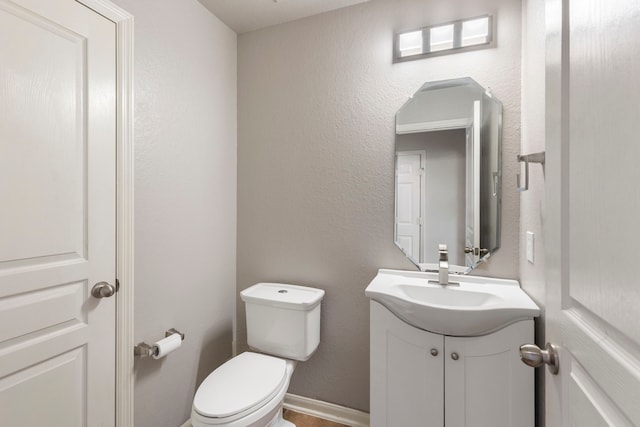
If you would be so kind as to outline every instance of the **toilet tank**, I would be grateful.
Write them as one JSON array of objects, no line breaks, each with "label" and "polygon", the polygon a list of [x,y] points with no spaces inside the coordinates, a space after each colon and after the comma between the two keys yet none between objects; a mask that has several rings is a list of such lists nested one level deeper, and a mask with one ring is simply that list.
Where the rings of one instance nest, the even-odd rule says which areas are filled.
[{"label": "toilet tank", "polygon": [[241,299],[245,301],[248,345],[253,349],[266,353],[284,358],[302,361],[308,360],[318,347],[320,340],[320,317],[321,301],[324,295],[324,290],[288,284],[270,283],[259,283],[241,291]]}]

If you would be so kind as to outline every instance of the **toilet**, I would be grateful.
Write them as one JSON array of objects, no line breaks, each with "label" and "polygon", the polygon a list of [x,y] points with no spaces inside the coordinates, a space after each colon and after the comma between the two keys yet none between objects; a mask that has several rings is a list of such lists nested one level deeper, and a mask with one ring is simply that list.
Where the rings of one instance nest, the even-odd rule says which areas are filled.
[{"label": "toilet", "polygon": [[274,283],[259,283],[241,291],[241,297],[246,307],[247,341],[252,351],[245,352],[229,360],[210,374],[199,387],[195,395],[192,408],[191,421],[193,427],[215,426],[236,427],[296,427],[282,418],[282,405],[297,361],[307,361],[318,347],[320,339],[320,307],[324,290],[294,285]]}]

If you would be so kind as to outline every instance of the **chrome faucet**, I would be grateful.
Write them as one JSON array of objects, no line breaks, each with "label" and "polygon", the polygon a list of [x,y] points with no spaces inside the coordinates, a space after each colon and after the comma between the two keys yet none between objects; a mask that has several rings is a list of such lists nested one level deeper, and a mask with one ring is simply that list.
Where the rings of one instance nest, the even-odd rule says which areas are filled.
[{"label": "chrome faucet", "polygon": [[449,270],[448,253],[447,244],[439,244],[439,285],[449,285]]}]

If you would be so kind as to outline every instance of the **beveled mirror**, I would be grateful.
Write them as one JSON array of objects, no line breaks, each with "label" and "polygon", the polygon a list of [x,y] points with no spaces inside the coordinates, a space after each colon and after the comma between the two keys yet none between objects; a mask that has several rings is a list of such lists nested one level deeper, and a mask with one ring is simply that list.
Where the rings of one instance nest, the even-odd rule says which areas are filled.
[{"label": "beveled mirror", "polygon": [[487,260],[500,246],[502,104],[487,90],[470,78],[463,78],[425,83],[396,113],[395,167],[396,171],[394,236],[396,244],[421,271],[438,271],[438,244],[446,244],[448,248],[450,272],[468,273],[480,263]]}]

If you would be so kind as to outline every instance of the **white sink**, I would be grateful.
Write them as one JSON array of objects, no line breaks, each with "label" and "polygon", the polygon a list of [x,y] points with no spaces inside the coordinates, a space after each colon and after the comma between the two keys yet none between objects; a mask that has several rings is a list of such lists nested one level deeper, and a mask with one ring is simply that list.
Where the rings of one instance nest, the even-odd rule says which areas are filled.
[{"label": "white sink", "polygon": [[458,283],[445,286],[437,284],[438,278],[437,273],[416,272],[381,269],[365,290],[365,294],[371,299],[380,303],[404,321],[418,328],[441,334],[455,336],[476,336],[490,333],[519,320],[537,317],[540,313],[539,308],[520,287],[518,281],[474,276],[449,276],[450,282]]}]

